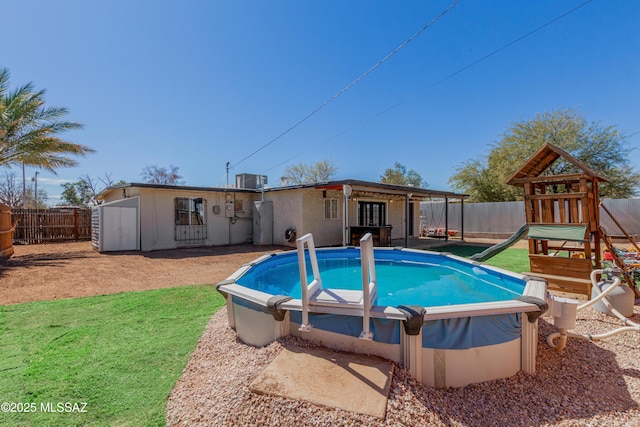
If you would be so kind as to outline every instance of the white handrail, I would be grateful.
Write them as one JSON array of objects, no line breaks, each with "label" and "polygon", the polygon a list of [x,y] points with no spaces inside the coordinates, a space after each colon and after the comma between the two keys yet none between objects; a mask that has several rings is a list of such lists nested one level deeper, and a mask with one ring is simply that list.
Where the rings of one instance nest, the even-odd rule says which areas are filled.
[{"label": "white handrail", "polygon": [[[310,305],[329,304],[351,309],[362,309],[363,319],[363,329],[359,337],[368,340],[374,338],[370,328],[371,309],[377,297],[377,284],[373,246],[373,239],[371,233],[367,233],[360,241],[360,245],[362,280],[362,295],[355,298],[346,298],[350,301],[339,300],[319,302],[318,299],[325,293],[320,275],[314,242],[312,234],[306,234],[296,240],[301,289],[302,318],[299,330],[307,332],[313,328],[309,321],[309,313]],[[305,250],[305,244],[308,249],[309,257],[313,272],[313,280],[308,284]],[[333,295],[340,295],[341,289],[327,289],[326,292]]]},{"label": "white handrail", "polygon": [[367,233],[361,238],[360,243],[362,278],[363,304],[363,330],[360,335],[360,338],[370,340],[373,338],[373,334],[370,330],[370,311],[377,294],[377,285],[374,256],[373,251],[373,239],[371,233]]},{"label": "white handrail", "polygon": [[[299,330],[309,332],[313,326],[309,323],[309,300],[317,291],[322,289],[322,281],[320,276],[314,242],[312,234],[309,233],[296,240],[301,288],[302,292],[302,322]],[[309,251],[310,259],[314,278],[312,282],[308,284],[305,254],[304,247],[306,243]]]}]

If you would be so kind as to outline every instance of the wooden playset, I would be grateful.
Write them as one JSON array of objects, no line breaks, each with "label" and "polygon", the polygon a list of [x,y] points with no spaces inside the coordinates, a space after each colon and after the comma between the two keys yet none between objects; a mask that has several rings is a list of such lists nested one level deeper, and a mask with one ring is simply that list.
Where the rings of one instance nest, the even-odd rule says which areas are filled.
[{"label": "wooden playset", "polygon": [[[598,184],[607,180],[583,163],[560,148],[546,142],[543,147],[530,158],[506,183],[523,187],[526,221],[529,228],[529,248],[530,270],[529,274],[546,279],[550,290],[569,292],[591,296],[591,285],[590,275],[593,270],[601,268],[601,242],[604,242],[608,250],[615,254],[611,240],[600,225],[600,204],[598,189]],[[569,165],[573,165],[575,172],[556,175],[546,173],[551,165],[560,158]],[[625,272],[625,280],[635,290],[635,284]]]}]

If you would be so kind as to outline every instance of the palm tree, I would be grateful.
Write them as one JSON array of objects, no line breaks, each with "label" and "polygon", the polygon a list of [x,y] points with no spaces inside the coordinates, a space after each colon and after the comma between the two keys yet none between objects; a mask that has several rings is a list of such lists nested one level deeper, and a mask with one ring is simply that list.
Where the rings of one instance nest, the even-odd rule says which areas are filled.
[{"label": "palm tree", "polygon": [[65,131],[82,128],[82,124],[63,120],[64,116],[68,114],[68,109],[61,107],[45,107],[43,98],[45,90],[35,91],[31,82],[12,91],[9,90],[9,69],[0,69],[0,166],[22,165],[24,182],[24,165],[45,169],[55,174],[57,168],[77,166],[78,162],[74,157],[82,156],[95,151],[89,147],[60,139],[56,135]]}]

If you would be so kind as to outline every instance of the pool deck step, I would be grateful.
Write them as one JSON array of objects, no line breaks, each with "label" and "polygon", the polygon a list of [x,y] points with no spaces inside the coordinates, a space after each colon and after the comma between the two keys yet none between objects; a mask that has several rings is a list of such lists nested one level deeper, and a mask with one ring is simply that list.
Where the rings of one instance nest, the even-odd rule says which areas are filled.
[{"label": "pool deck step", "polygon": [[334,289],[323,289],[312,297],[309,302],[310,304],[321,305],[335,305],[352,306],[355,308],[362,308],[363,304],[363,292],[360,290]]},{"label": "pool deck step", "polygon": [[255,393],[275,395],[290,399],[306,401],[321,406],[340,409],[384,419],[393,371],[393,364],[389,361],[378,357],[351,353],[337,352],[321,347],[300,347],[289,345],[263,370],[250,386],[250,390]]}]

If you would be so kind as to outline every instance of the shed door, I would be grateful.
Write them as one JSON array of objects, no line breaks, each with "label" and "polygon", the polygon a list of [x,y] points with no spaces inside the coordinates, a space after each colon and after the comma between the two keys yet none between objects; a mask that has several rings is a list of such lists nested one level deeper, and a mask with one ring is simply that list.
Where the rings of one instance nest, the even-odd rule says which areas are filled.
[{"label": "shed door", "polygon": [[102,251],[138,250],[137,219],[137,208],[131,207],[104,207],[102,219],[103,223],[102,230]]}]

